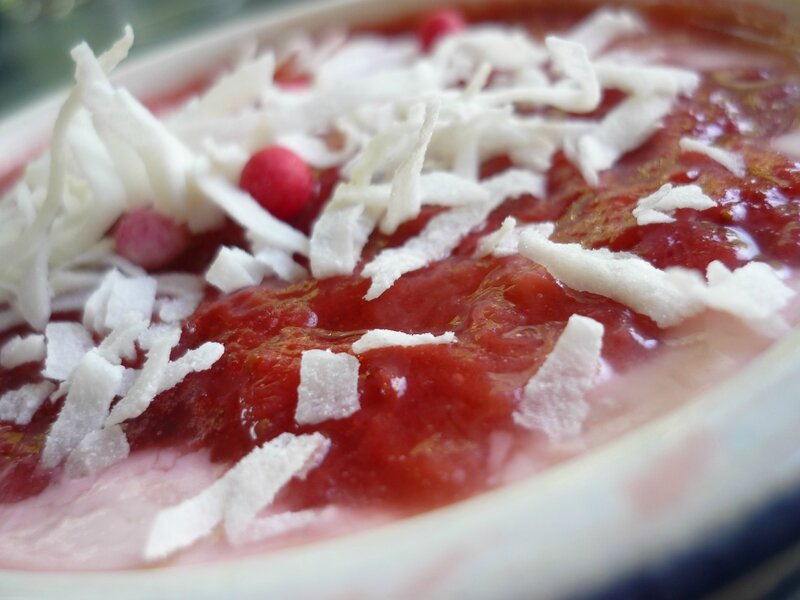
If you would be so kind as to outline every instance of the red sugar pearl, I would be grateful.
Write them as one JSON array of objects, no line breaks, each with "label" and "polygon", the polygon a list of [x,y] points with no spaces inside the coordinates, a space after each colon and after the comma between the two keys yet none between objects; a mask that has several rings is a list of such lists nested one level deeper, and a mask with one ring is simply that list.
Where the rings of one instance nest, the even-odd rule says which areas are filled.
[{"label": "red sugar pearl", "polygon": [[301,213],[313,196],[314,184],[311,170],[304,160],[290,150],[279,146],[272,146],[261,150],[252,155],[242,171],[239,186],[247,192],[264,208],[277,218],[284,220],[289,220]]},{"label": "red sugar pearl", "polygon": [[133,211],[120,218],[115,233],[115,246],[117,254],[146,269],[158,269],[168,265],[186,250],[190,242],[190,234],[185,226],[177,224],[173,220],[150,207],[144,207]]},{"label": "red sugar pearl", "polygon": [[429,52],[436,44],[440,39],[446,36],[463,30],[466,26],[466,22],[462,13],[456,9],[448,8],[445,8],[432,11],[424,16],[418,30],[418,37],[422,48],[424,52]]}]

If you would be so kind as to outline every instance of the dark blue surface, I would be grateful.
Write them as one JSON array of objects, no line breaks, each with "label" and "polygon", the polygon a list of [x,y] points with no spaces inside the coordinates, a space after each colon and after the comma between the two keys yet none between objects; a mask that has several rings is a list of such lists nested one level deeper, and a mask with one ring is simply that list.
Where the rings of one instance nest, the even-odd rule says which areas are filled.
[{"label": "dark blue surface", "polygon": [[[732,584],[742,577],[756,570],[800,541],[800,489],[795,489],[778,497],[755,511],[744,520],[717,533],[710,539],[680,552],[671,558],[644,566],[598,591],[577,597],[573,600],[648,600],[701,598]],[[800,598],[800,572],[795,572],[778,581],[767,597],[771,600],[784,600]]]}]

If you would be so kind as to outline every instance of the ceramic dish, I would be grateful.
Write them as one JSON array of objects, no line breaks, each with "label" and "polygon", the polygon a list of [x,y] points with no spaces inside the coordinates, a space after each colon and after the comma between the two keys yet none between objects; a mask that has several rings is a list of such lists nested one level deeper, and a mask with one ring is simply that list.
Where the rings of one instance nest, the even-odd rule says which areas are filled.
[{"label": "ceramic dish", "polygon": [[[354,598],[391,597],[510,598],[580,595],[603,590],[610,594],[643,594],[648,585],[685,585],[672,590],[692,594],[710,591],[736,568],[753,565],[714,559],[713,540],[717,545],[752,539],[762,519],[783,518],[780,509],[796,499],[800,481],[800,332],[795,332],[751,363],[737,375],[679,409],[599,449],[527,480],[449,507],[342,538],[295,547],[271,554],[205,565],[105,573],[50,573],[0,572],[0,598],[20,598],[196,598]],[[429,2],[415,1],[387,4],[372,0],[347,0],[336,3],[310,4],[272,12],[183,41],[122,68],[115,79],[140,96],[156,97],[194,80],[233,54],[244,37],[266,40],[289,28],[314,28],[334,20],[353,25],[383,21],[431,7]],[[21,146],[34,152],[46,139],[58,100],[53,98],[0,123],[0,173],[19,163]],[[800,527],[787,519],[781,535],[764,543],[764,554],[787,546]],[[690,561],[699,561],[708,572],[706,579],[679,583]],[[800,9],[791,0],[768,3],[794,17],[800,17]],[[637,490],[646,485],[659,501],[642,504]],[[755,551],[750,564],[760,559]]]}]

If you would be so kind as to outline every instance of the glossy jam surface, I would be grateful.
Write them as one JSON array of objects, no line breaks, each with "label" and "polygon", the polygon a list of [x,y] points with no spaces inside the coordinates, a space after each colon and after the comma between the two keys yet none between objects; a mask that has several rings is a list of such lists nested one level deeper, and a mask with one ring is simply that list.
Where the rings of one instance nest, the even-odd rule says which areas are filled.
[{"label": "glossy jam surface", "polygon": [[[522,431],[511,420],[521,388],[543,363],[572,313],[588,316],[604,324],[603,358],[614,372],[623,375],[661,352],[665,335],[652,321],[609,299],[568,289],[524,257],[472,259],[477,240],[512,215],[520,222],[556,221],[554,240],[635,253],[658,267],[681,266],[702,270],[714,259],[734,268],[754,258],[794,268],[800,266],[800,166],[770,149],[771,140],[800,126],[800,67],[782,52],[691,26],[682,27],[676,18],[653,23],[652,45],[666,49],[664,61],[684,62],[676,49],[711,46],[746,55],[756,51],[761,60],[733,62],[704,71],[702,85],[692,99],[681,99],[657,135],[602,176],[599,188],[590,187],[563,155],[558,155],[549,174],[547,200],[527,196],[511,200],[495,211],[482,229],[471,234],[449,258],[405,276],[376,301],[363,301],[369,282],[357,276],[308,281],[288,286],[264,285],[223,296],[209,290],[203,306],[185,323],[183,338],[173,357],[208,340],[224,343],[225,356],[209,371],[192,374],[182,384],[162,394],[144,414],[124,425],[133,451],[163,448],[210,451],[211,460],[231,463],[279,433],[319,431],[333,442],[324,462],[303,480],[293,482],[282,492],[280,502],[292,509],[326,506],[385,507],[407,513],[461,499],[492,486],[492,475],[509,457],[547,442],[539,434]],[[294,422],[301,352],[320,347],[344,353],[367,329],[390,328],[411,333],[455,331],[459,344],[375,350],[360,356],[360,410],[351,417],[304,428]],[[44,436],[58,412],[58,404],[43,407],[27,427],[0,423],[0,501],[15,502],[43,491],[53,474],[37,466]],[[720,205],[705,211],[678,210],[675,223],[638,226],[631,213],[636,201],[666,183],[696,183]],[[705,139],[742,154],[749,168],[746,178],[738,178],[707,157],[679,151],[678,139],[685,136]],[[240,233],[231,228],[197,241],[172,267],[200,272],[222,241],[236,240]],[[373,235],[362,258],[367,261],[384,247],[396,246],[419,231],[436,210],[430,209],[391,236]],[[293,223],[306,231],[337,178],[336,169],[315,174],[315,197]],[[38,365],[1,373],[0,393],[40,379]],[[484,165],[485,177],[511,166],[500,155]],[[565,28],[583,15],[555,12],[549,19]],[[621,98],[608,92],[599,113],[610,110]]]}]

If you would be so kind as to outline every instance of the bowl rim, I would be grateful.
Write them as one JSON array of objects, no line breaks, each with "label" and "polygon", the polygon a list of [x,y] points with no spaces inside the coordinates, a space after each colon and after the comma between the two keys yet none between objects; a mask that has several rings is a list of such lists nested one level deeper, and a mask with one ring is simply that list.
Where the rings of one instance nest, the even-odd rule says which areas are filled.
[{"label": "bowl rim", "polygon": [[[63,599],[105,597],[111,588],[119,598],[180,598],[190,593],[197,598],[216,598],[221,585],[235,597],[254,598],[270,593],[280,597],[340,597],[345,589],[357,596],[405,597],[411,589],[408,582],[436,579],[437,595],[450,597],[523,596],[533,588],[543,597],[577,592],[606,583],[638,566],[679,552],[707,535],[730,529],[779,496],[800,488],[800,465],[796,440],[800,435],[800,406],[791,405],[800,393],[800,329],[759,356],[733,378],[700,395],[697,399],[585,454],[525,480],[444,508],[342,537],[218,563],[160,567],[131,571],[83,572],[0,571],[0,588],[7,597],[38,598],[59,596]],[[423,0],[394,3],[390,9],[376,0],[339,0],[278,7],[196,34],[137,57],[115,75],[115,79],[143,96],[154,89],[149,76],[154,72],[174,72],[186,82],[231,58],[244,38],[263,40],[295,27],[318,27],[334,18],[353,24],[386,19],[432,6]],[[639,521],[628,518],[630,482],[666,456],[682,450],[699,436],[712,436],[716,455],[697,488],[675,510]],[[44,140],[64,92],[53,95],[0,121],[0,174],[19,163],[19,139],[30,139],[32,148]],[[182,81],[161,76],[171,83],[161,91],[178,87]]]}]

